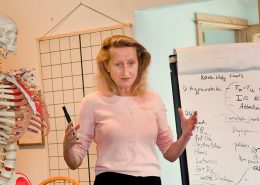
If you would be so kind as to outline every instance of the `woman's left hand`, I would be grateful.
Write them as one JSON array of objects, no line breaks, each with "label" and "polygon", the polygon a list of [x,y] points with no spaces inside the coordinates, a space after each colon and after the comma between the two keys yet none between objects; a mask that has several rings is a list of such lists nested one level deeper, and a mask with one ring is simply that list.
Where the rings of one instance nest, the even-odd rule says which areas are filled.
[{"label": "woman's left hand", "polygon": [[182,109],[180,108],[178,108],[178,110],[181,122],[182,133],[184,136],[188,136],[189,137],[193,135],[192,132],[195,128],[197,123],[197,111],[194,112],[192,116],[187,119],[185,117]]}]

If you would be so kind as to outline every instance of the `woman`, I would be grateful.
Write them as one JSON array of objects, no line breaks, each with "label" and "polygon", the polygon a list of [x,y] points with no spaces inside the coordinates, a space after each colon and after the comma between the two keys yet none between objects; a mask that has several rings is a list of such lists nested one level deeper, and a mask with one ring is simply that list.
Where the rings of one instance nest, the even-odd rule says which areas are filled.
[{"label": "woman", "polygon": [[[123,185],[160,185],[160,167],[156,151],[156,144],[165,158],[169,161],[173,162],[179,157],[185,148],[195,126],[197,121],[197,113],[188,119],[185,118],[181,109],[178,109],[182,124],[182,136],[175,142],[173,141],[172,132],[167,122],[166,111],[164,106],[160,98],[156,93],[148,91],[146,85],[146,73],[152,57],[142,45],[132,38],[121,35],[116,35],[105,39],[96,59],[98,68],[97,85],[97,91],[86,96],[82,101],[79,108],[78,123],[75,127],[71,124],[68,125],[64,140],[64,158],[70,168],[75,169],[80,166],[87,150],[93,139],[97,146],[96,176],[94,185],[118,184]],[[77,129],[79,140],[74,139],[73,133],[73,129]]]}]

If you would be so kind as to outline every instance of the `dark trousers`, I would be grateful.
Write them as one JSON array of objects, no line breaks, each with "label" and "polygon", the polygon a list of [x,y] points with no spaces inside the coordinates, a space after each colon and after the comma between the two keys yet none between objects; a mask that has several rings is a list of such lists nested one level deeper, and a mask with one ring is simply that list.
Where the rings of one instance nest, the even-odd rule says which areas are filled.
[{"label": "dark trousers", "polygon": [[161,181],[160,177],[154,176],[143,177],[137,176],[133,176],[119,173],[109,172],[105,172],[96,176],[95,180],[94,185],[161,185]]}]

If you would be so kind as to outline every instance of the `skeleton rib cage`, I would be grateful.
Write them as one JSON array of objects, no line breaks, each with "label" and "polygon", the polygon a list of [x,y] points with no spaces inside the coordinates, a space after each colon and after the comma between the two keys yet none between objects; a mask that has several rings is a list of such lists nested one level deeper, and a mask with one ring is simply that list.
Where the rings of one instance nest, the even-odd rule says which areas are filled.
[{"label": "skeleton rib cage", "polygon": [[15,168],[16,158],[16,142],[26,131],[35,132],[43,132],[46,136],[49,131],[49,127],[48,116],[45,104],[41,95],[32,82],[32,76],[29,71],[23,69],[14,72],[8,73],[0,72],[0,185],[6,185],[13,184],[12,179],[13,173]]}]

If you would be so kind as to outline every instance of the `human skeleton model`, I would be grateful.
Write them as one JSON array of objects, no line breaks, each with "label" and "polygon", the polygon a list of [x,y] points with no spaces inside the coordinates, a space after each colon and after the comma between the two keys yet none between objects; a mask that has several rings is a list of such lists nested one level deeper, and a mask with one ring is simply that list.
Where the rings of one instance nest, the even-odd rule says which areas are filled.
[{"label": "human skeleton model", "polygon": [[16,23],[9,17],[0,15],[0,59],[6,58],[6,57],[8,53],[15,54],[16,52],[16,47],[17,31],[18,33]]},{"label": "human skeleton model", "polygon": [[[17,180],[23,178],[22,182],[19,183],[24,185],[27,180],[29,185],[29,180],[19,174],[15,174],[14,172],[16,161],[16,141],[27,131],[36,132],[40,131],[47,135],[49,131],[49,125],[46,107],[41,95],[33,83],[33,76],[31,71],[23,69],[7,72],[2,72],[0,68],[0,185],[15,185],[19,184]],[[0,17],[0,64],[2,59],[5,59],[8,53],[16,53],[15,44],[16,44],[17,28],[13,20],[8,17]]]}]

